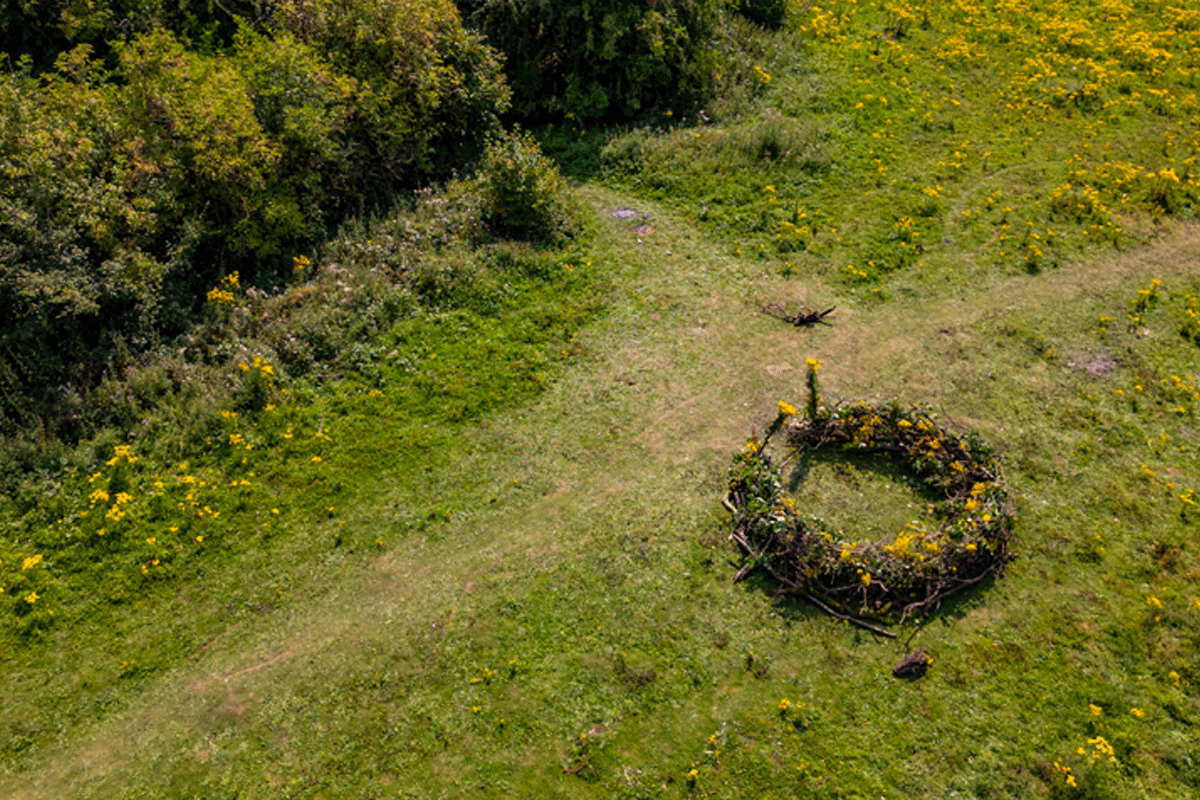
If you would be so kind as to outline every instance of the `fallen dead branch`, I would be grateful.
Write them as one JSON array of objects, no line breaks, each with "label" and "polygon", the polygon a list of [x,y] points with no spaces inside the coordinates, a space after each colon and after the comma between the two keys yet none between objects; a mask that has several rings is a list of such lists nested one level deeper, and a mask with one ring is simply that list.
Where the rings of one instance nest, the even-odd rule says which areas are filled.
[{"label": "fallen dead branch", "polygon": [[784,307],[776,303],[772,303],[762,307],[762,312],[790,323],[797,327],[816,324],[828,324],[824,319],[835,311],[837,307],[831,307],[823,311],[809,310],[805,307],[795,313],[788,312]]}]

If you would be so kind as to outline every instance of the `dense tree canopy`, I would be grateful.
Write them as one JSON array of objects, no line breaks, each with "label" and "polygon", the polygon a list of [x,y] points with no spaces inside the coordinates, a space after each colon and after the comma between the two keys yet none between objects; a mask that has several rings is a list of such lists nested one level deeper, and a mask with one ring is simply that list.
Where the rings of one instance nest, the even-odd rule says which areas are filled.
[{"label": "dense tree canopy", "polygon": [[650,109],[696,97],[708,84],[712,58],[709,44],[723,4],[716,0],[586,0],[564,3],[547,0],[466,0],[461,4],[467,22],[487,34],[490,43],[505,53],[509,81],[514,91],[514,111],[525,119],[621,119],[635,116]]}]

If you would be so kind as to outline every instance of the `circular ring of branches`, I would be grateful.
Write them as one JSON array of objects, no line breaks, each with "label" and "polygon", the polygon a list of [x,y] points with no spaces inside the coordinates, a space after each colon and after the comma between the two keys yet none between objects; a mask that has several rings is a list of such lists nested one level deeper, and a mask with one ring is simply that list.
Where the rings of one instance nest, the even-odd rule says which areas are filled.
[{"label": "circular ring of branches", "polygon": [[[769,572],[780,586],[779,592],[801,594],[826,609],[862,616],[879,616],[900,610],[900,623],[911,614],[930,614],[949,595],[1002,572],[1010,556],[1015,507],[1012,495],[994,458],[994,450],[974,432],[959,436],[939,425],[925,409],[892,404],[879,407],[862,402],[829,410],[818,406],[814,361],[810,361],[808,413],[798,420],[793,406],[780,402],[780,412],[761,442],[752,435],[744,450],[735,456],[730,470],[727,503],[734,515],[732,536],[751,559],[738,578],[757,566]],[[916,476],[923,488],[943,499],[933,504],[934,513],[927,524],[912,522],[902,531],[871,544],[848,541],[802,515],[793,498],[785,494],[780,473],[765,449],[771,437],[781,432],[793,453],[834,448],[892,458]],[[835,615],[856,623],[861,620]]]}]

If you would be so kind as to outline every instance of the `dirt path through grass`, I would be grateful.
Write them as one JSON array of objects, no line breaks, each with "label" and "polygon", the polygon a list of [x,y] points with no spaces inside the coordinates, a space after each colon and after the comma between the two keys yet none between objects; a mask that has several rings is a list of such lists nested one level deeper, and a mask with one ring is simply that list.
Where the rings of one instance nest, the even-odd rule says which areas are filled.
[{"label": "dirt path through grass", "polygon": [[[313,600],[242,622],[151,683],[127,708],[83,732],[65,732],[63,749],[41,754],[28,774],[0,777],[0,795],[13,798],[120,797],[123,786],[145,784],[154,769],[217,773],[238,730],[262,732],[254,718],[288,713],[295,684],[327,683],[336,692],[340,679],[398,648],[410,648],[409,667],[416,674],[449,643],[464,637],[492,642],[488,616],[500,603],[519,600],[532,577],[588,558],[598,536],[644,542],[720,528],[722,480],[729,455],[752,429],[766,424],[780,398],[800,403],[806,357],[823,359],[826,396],[928,402],[959,423],[976,425],[1017,460],[1027,456],[1021,421],[1037,416],[1058,377],[1016,340],[1038,333],[1039,318],[1056,331],[1090,325],[1093,305],[1133,282],[1186,273],[1200,256],[1200,231],[1185,228],[1141,251],[1064,268],[1041,276],[1013,275],[906,294],[875,307],[838,296],[816,279],[775,277],[764,262],[735,259],[686,223],[659,209],[590,187],[583,192],[603,215],[599,254],[626,264],[610,315],[583,334],[584,357],[534,404],[482,422],[471,434],[475,454],[445,481],[502,475],[516,487],[498,502],[464,510],[425,538],[413,536],[380,555],[363,555],[344,569],[344,581]],[[839,308],[827,325],[798,330],[757,311],[766,301]],[[347,525],[373,529],[396,499],[380,486],[375,500],[346,514]],[[519,749],[530,770],[556,772],[561,744],[533,741]],[[650,213],[654,233],[640,235],[606,212],[627,205]],[[1017,476],[1025,505],[1042,489]],[[258,797],[281,796],[285,788],[265,779]],[[722,554],[709,580],[727,583]],[[1006,339],[995,331],[1008,323],[1023,331]],[[896,646],[870,643],[885,661]],[[471,746],[468,734],[450,750]]]}]

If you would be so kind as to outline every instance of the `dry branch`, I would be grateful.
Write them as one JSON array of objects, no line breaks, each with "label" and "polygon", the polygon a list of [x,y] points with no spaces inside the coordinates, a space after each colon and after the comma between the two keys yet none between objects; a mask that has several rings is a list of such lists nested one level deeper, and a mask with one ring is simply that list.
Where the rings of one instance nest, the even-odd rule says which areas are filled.
[{"label": "dry branch", "polygon": [[762,312],[787,322],[797,327],[816,324],[828,324],[824,318],[836,311],[836,307],[831,307],[823,311],[809,310],[805,307],[795,313],[790,313],[782,306],[776,303],[771,303],[762,308]]}]

